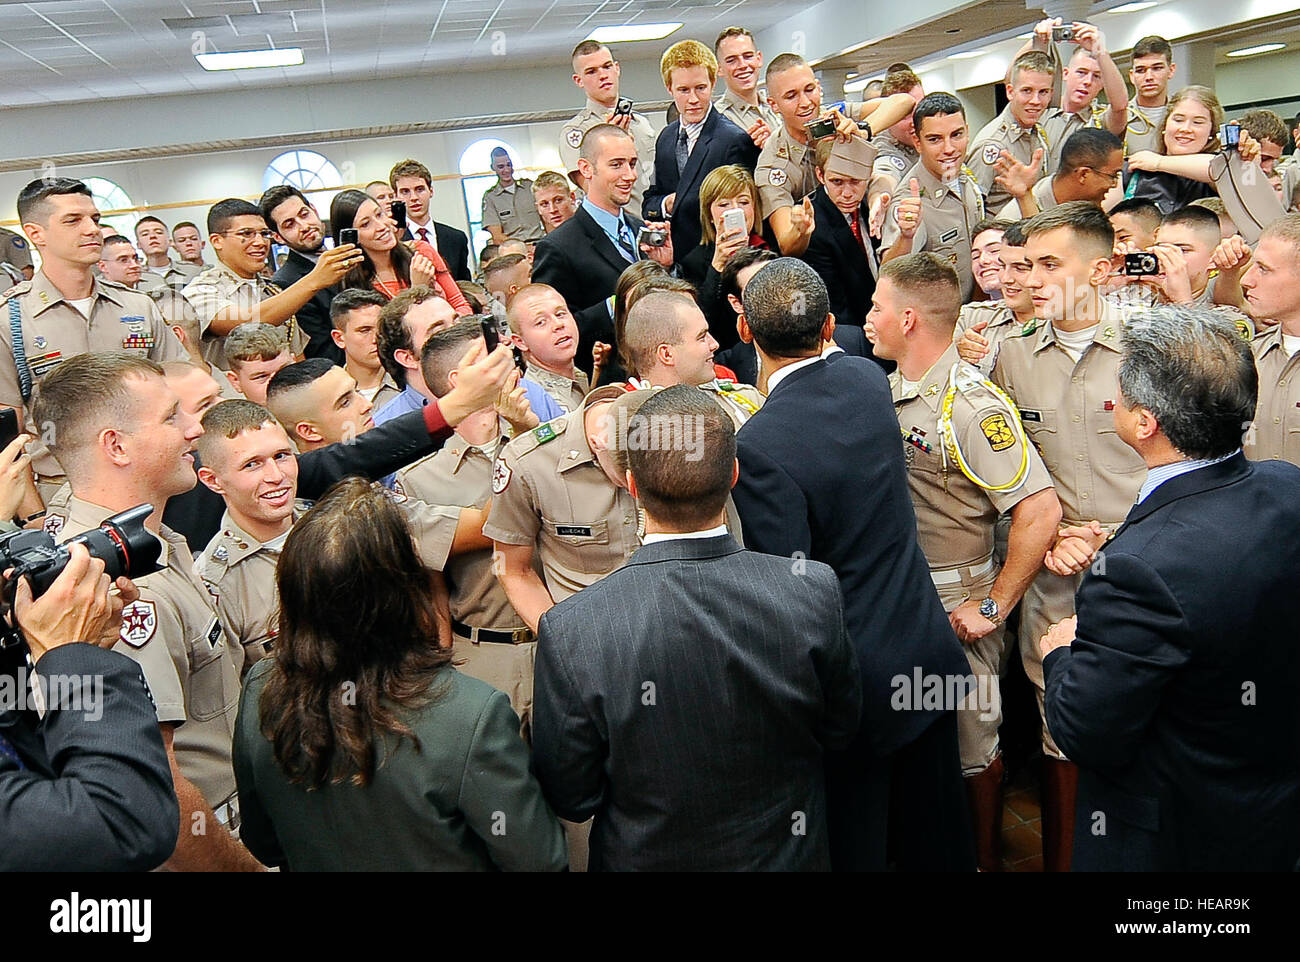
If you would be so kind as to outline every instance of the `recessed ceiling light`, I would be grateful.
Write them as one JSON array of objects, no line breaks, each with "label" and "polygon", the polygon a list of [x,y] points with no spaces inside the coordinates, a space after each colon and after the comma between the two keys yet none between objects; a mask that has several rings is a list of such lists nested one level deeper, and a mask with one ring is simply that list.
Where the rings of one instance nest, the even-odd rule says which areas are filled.
[{"label": "recessed ceiling light", "polygon": [[1137,2],[1130,2],[1110,9],[1104,12],[1110,14],[1120,14],[1141,11],[1156,6],[1157,4],[1156,0],[1137,0]]},{"label": "recessed ceiling light", "polygon": [[1251,56],[1283,49],[1287,46],[1286,43],[1275,42],[1242,48],[1228,52],[1226,56],[1231,58]]},{"label": "recessed ceiling light", "polygon": [[230,70],[293,66],[304,64],[303,49],[296,47],[285,48],[217,53],[203,53],[195,54],[195,58],[206,71]]},{"label": "recessed ceiling light", "polygon": [[598,27],[589,35],[587,39],[602,43],[626,42],[662,39],[681,28],[684,22],[667,22],[663,23],[630,24]]},{"label": "recessed ceiling light", "polygon": [[947,59],[952,60],[961,60],[972,59],[984,56],[988,52],[985,50],[975,50],[973,51],[966,51],[953,54],[948,56]]}]

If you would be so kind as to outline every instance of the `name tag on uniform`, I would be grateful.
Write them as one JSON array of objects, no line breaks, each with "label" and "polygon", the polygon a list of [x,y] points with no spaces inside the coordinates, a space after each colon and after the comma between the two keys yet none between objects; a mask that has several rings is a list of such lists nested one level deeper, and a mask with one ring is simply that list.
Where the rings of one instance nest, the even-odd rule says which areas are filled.
[{"label": "name tag on uniform", "polygon": [[959,229],[954,228],[940,236],[940,243],[947,244],[957,239],[960,234]]},{"label": "name tag on uniform", "polygon": [[1042,416],[1040,412],[1021,408],[1020,413],[1022,421],[1042,422]]},{"label": "name tag on uniform", "polygon": [[584,537],[591,537],[593,532],[591,526],[571,525],[557,525],[555,529],[557,535],[561,536]]},{"label": "name tag on uniform", "polygon": [[206,637],[210,648],[215,649],[222,640],[222,627],[219,619],[214,618],[207,632]]}]

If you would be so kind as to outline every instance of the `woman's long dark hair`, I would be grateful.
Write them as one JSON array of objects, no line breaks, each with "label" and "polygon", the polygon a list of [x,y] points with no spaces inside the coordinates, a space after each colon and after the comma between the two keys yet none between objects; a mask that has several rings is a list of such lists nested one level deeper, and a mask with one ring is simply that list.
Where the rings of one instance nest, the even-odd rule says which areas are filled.
[{"label": "woman's long dark hair", "polygon": [[432,578],[418,557],[405,516],[388,493],[355,477],[338,483],[291,530],[280,557],[276,577],[280,603],[275,661],[260,701],[261,731],[271,741],[276,761],[289,780],[313,788],[350,779],[355,785],[369,784],[379,763],[377,745],[391,735],[411,738],[419,752],[420,742],[395,709],[417,707],[432,699],[431,687],[439,671],[451,661],[451,650],[438,647]]},{"label": "woman's long dark hair", "polygon": [[[340,230],[353,227],[358,209],[366,202],[379,203],[362,191],[354,189],[342,191],[336,195],[330,206],[330,221],[335,243],[339,243]],[[375,266],[368,253],[363,251],[363,260],[361,264],[351,269],[344,279],[343,288],[373,289],[376,273]],[[400,238],[404,225],[397,225],[398,242],[390,253],[393,268],[398,277],[407,285],[411,283],[410,270],[413,254]]]}]

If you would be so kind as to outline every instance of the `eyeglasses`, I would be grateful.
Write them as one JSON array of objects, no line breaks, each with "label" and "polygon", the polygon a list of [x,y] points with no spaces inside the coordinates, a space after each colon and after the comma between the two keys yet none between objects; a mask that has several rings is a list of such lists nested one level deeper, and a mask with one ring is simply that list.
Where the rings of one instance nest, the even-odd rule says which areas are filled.
[{"label": "eyeglasses", "polygon": [[1109,172],[1095,168],[1088,167],[1089,170],[1113,183],[1117,181],[1122,176],[1123,170],[1122,168]]},{"label": "eyeglasses", "polygon": [[255,237],[264,240],[269,241],[274,237],[274,233],[269,230],[258,230],[250,228],[245,228],[234,231],[227,231],[219,232],[220,234],[230,236],[232,235],[238,238],[242,244],[247,245],[251,243]]}]

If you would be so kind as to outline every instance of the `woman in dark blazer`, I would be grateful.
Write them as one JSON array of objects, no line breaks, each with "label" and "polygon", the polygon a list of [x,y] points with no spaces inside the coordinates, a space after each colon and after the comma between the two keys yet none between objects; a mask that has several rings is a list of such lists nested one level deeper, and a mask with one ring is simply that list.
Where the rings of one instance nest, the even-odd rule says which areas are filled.
[{"label": "woman in dark blazer", "polygon": [[432,579],[417,557],[405,515],[390,494],[360,479],[338,483],[288,534],[277,570],[280,610],[276,654],[254,665],[245,683],[235,733],[234,764],[241,802],[242,840],[261,862],[294,870],[561,870],[567,865],[564,833],[529,769],[529,754],[506,694],[453,669],[450,650],[437,647]]}]

